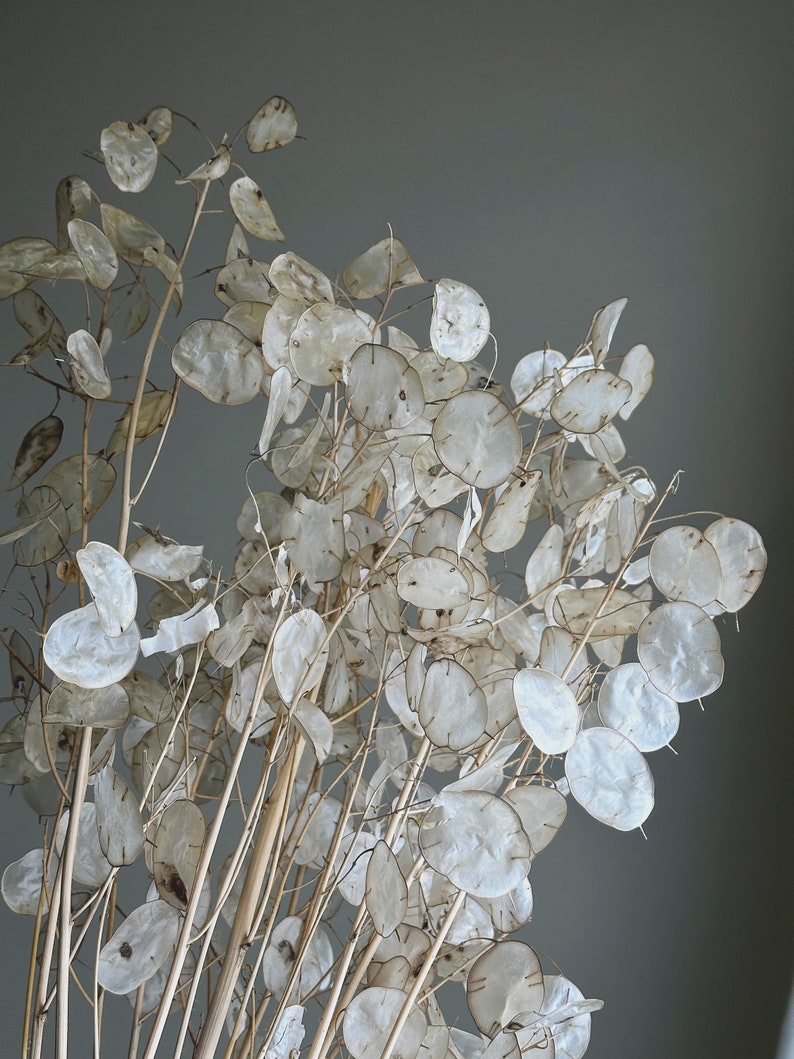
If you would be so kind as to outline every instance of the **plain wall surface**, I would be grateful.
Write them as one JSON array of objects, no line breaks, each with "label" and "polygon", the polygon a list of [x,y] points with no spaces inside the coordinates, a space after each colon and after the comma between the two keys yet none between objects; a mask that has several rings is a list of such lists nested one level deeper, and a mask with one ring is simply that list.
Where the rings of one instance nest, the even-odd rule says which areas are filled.
[{"label": "plain wall surface", "polygon": [[[722,622],[726,683],[703,705],[685,704],[675,750],[650,755],[658,802],[642,835],[611,832],[574,808],[558,839],[532,868],[536,915],[524,936],[605,1009],[593,1017],[592,1059],[773,1059],[792,971],[790,598],[791,484],[791,90],[789,5],[745,2],[458,3],[210,3],[56,4],[51,1],[7,12],[0,69],[2,168],[0,243],[22,234],[52,237],[54,185],[70,171],[93,179],[97,165],[82,154],[112,120],[134,120],[160,102],[188,114],[214,139],[237,130],[270,94],[283,94],[296,105],[303,139],[272,156],[241,159],[266,192],[290,248],[331,273],[394,227],[426,275],[462,279],[485,297],[499,346],[498,376],[507,381],[518,357],[544,343],[570,353],[584,336],[595,308],[620,295],[630,299],[614,340],[617,351],[645,341],[657,357],[655,386],[624,432],[630,455],[662,486],[679,467],[687,471],[668,512],[719,511],[752,522],[764,535],[770,558],[765,584],[739,620]],[[247,456],[258,436],[265,404],[222,410],[197,400],[170,442],[138,518],[230,565]],[[18,1054],[30,925],[0,907],[2,1056]],[[48,411],[49,396],[6,368],[0,376],[0,434],[5,468],[26,428]],[[35,844],[35,818],[20,798],[2,794],[0,860],[3,866]],[[192,197],[184,190],[141,198],[140,212],[176,240],[183,237]],[[3,362],[25,341],[7,302],[0,305]],[[182,322],[221,310],[189,295]],[[180,136],[180,160],[205,158],[199,138]],[[4,525],[14,519],[11,494],[0,497]],[[258,243],[256,251],[265,261],[281,249]],[[117,195],[118,204],[137,213],[134,197]],[[202,238],[218,246],[211,218]]]}]

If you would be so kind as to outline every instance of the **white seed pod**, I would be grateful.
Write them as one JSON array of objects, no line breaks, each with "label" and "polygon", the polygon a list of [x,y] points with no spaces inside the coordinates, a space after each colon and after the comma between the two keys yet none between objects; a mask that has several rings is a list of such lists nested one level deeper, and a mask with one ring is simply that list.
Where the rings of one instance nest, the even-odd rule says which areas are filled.
[{"label": "white seed pod", "polygon": [[367,865],[365,898],[367,911],[372,919],[375,930],[384,937],[392,934],[404,919],[408,908],[408,892],[405,880],[396,857],[385,841],[381,840],[374,846]]},{"label": "white seed pod", "polygon": [[200,643],[206,639],[212,632],[220,627],[220,619],[214,606],[201,598],[195,605],[183,613],[161,618],[154,636],[142,639],[140,643],[140,651],[146,658],[157,652],[166,652],[174,654],[189,646]]},{"label": "white seed pod", "polygon": [[110,397],[112,386],[99,345],[90,333],[82,329],[69,335],[67,342],[67,349],[70,356],[70,367],[76,381],[83,391],[93,398],[102,400]]},{"label": "white seed pod", "polygon": [[242,657],[250,645],[254,634],[254,628],[259,612],[254,599],[246,599],[239,613],[233,617],[222,627],[210,633],[207,642],[208,650],[215,661],[220,665],[229,668]]},{"label": "white seed pod", "polygon": [[292,365],[299,378],[310,384],[324,386],[330,385],[337,381],[347,381],[350,360],[361,345],[372,341],[372,329],[356,312],[350,309],[323,301],[304,309],[289,338],[289,353]]},{"label": "white seed pod", "polygon": [[270,1043],[265,1054],[265,1059],[293,1059],[300,1054],[301,1046],[306,1032],[303,1023],[305,1008],[298,1004],[285,1006],[278,1016],[272,1034]]},{"label": "white seed pod", "polygon": [[594,368],[577,374],[554,398],[550,407],[551,416],[563,429],[576,433],[593,434],[599,431],[612,419],[631,396],[632,388],[630,382],[605,370]]},{"label": "white seed pod", "polygon": [[[550,1040],[553,1044],[553,1059],[580,1059],[584,1055],[590,1040],[591,1024],[591,1013],[603,1007],[602,1000],[586,999],[578,988],[563,975],[544,975],[544,1000],[537,1017],[515,1032],[524,1055],[536,1051],[539,1058],[543,1056],[544,1046]],[[532,1047],[542,1041],[541,1047]]]},{"label": "white seed pod", "polygon": [[343,271],[343,280],[346,288],[351,297],[357,299],[366,299],[376,297],[392,289],[424,282],[423,278],[416,267],[402,241],[394,237],[386,237],[369,248],[350,262]]},{"label": "white seed pod", "polygon": [[137,193],[143,191],[151,182],[157,165],[158,151],[147,130],[137,124],[118,121],[102,130],[100,141],[100,148],[109,177],[121,191]]},{"label": "white seed pod", "polygon": [[234,327],[222,321],[198,320],[189,325],[179,338],[172,352],[172,366],[179,377],[214,403],[237,405],[251,401],[259,392],[264,372],[264,361],[261,353],[253,343]]},{"label": "white seed pod", "polygon": [[163,251],[165,251],[165,241],[161,235],[146,222],[123,210],[108,203],[101,203],[100,210],[102,225],[105,233],[118,255],[132,265],[140,266],[145,264],[144,251],[148,246]]},{"label": "white seed pod", "polygon": [[419,703],[418,713],[420,722],[427,736],[435,746],[448,748],[454,751],[462,751],[479,741],[484,734],[488,718],[488,711],[485,695],[471,674],[453,659],[445,658],[434,662],[427,671]]},{"label": "white seed pod", "polygon": [[[345,1045],[354,1059],[381,1059],[387,1042],[408,995],[399,989],[380,986],[366,988],[354,997],[345,1011],[343,1029]],[[412,1006],[407,1019],[397,1039],[393,1054],[401,1059],[415,1059],[418,1055],[427,1030],[426,1018],[420,1008]]]},{"label": "white seed pod", "polygon": [[[41,847],[30,851],[17,860],[8,865],[3,872],[1,890],[4,901],[12,912],[22,915],[37,915],[41,900],[42,914],[46,915],[49,908],[49,902],[46,895],[41,899],[41,894],[44,878],[44,855]],[[50,869],[47,882],[47,890],[51,893],[55,880],[58,858],[53,856],[50,862]]]},{"label": "white seed pod", "polygon": [[341,499],[325,503],[319,502],[297,493],[290,509],[284,512],[281,521],[281,535],[291,562],[313,588],[338,577],[341,571],[345,552],[344,544],[343,503]]},{"label": "white seed pod", "polygon": [[184,910],[193,893],[198,865],[204,845],[206,826],[202,811],[195,803],[186,799],[180,799],[169,804],[162,813],[153,840],[152,865],[152,877],[161,899],[175,908]]},{"label": "white seed pod", "polygon": [[513,681],[514,697],[521,726],[542,753],[550,755],[564,753],[574,743],[580,722],[580,711],[574,694],[568,684],[555,674],[542,669],[527,668],[517,671]]},{"label": "white seed pod", "polygon": [[609,586],[596,586],[579,589],[562,585],[553,597],[551,612],[556,622],[575,636],[581,636],[589,629],[589,640],[597,640],[634,634],[649,612],[650,604],[626,590],[613,589],[605,603],[606,595],[611,592]]},{"label": "white seed pod", "polygon": [[601,822],[618,830],[628,831],[640,826],[648,817],[654,805],[653,778],[644,757],[630,740],[611,728],[595,727],[581,730],[565,758],[565,773],[572,795],[587,812]]},{"label": "white seed pod", "polygon": [[322,302],[335,303],[333,287],[327,276],[316,267],[290,250],[289,251],[276,257],[270,265],[270,281],[280,294],[292,299],[300,300],[310,305]]},{"label": "white seed pod", "polygon": [[503,800],[493,795],[478,791],[440,793],[433,799],[430,809],[425,813],[419,833],[420,848],[428,864],[459,888],[476,897],[497,897],[515,888],[528,874],[531,856],[529,842],[515,810]]},{"label": "white seed pod", "polygon": [[148,318],[150,306],[150,298],[147,288],[142,281],[136,281],[124,303],[125,308],[122,309],[122,322],[121,335],[124,340],[128,339],[140,331]]},{"label": "white seed pod", "polygon": [[134,623],[119,636],[109,637],[102,627],[95,604],[91,603],[59,618],[51,625],[44,639],[43,653],[46,664],[61,679],[88,689],[106,687],[119,681],[131,671],[138,657],[140,638],[138,628]]},{"label": "white seed pod", "polygon": [[211,181],[220,179],[228,172],[231,162],[231,153],[227,145],[221,145],[211,158],[194,169],[183,178],[175,180],[176,185],[182,185],[194,181]]},{"label": "white seed pod", "polygon": [[432,347],[438,356],[458,362],[467,362],[475,359],[487,341],[490,327],[490,316],[482,298],[474,289],[462,283],[449,279],[441,279],[436,283],[433,300],[433,308],[430,326],[430,339]]},{"label": "white seed pod", "polygon": [[562,526],[556,523],[550,526],[535,548],[527,563],[525,570],[525,583],[528,597],[536,607],[543,608],[550,588],[560,579],[562,572],[564,533]]},{"label": "white seed pod", "polygon": [[31,289],[24,289],[15,294],[13,300],[13,307],[15,319],[33,339],[44,340],[55,355],[63,358],[66,353],[66,332],[63,325],[50,307],[37,292]]},{"label": "white seed pod", "polygon": [[96,821],[100,848],[110,864],[116,866],[132,864],[143,849],[144,833],[137,801],[124,779],[107,764],[94,776],[94,799],[96,810]]},{"label": "white seed pod", "polygon": [[154,267],[163,277],[169,287],[173,282],[173,289],[171,301],[174,311],[178,315],[181,311],[184,286],[181,276],[178,270],[178,263],[165,252],[148,246],[143,252],[143,256],[146,263]]},{"label": "white seed pod", "polygon": [[160,724],[172,715],[174,706],[170,691],[150,675],[138,670],[134,670],[123,679],[121,685],[129,697],[131,712],[138,718],[144,719],[152,724]]},{"label": "white seed pod", "polygon": [[603,724],[620,732],[632,741],[641,752],[655,751],[668,744],[677,732],[679,724],[679,714],[677,702],[653,686],[648,675],[639,663],[627,663],[616,667],[606,674],[598,695],[598,712]]},{"label": "white seed pod", "polygon": [[157,106],[150,109],[138,123],[149,135],[156,146],[161,147],[168,141],[173,129],[173,112],[165,106]]},{"label": "white seed pod", "polygon": [[134,621],[137,610],[137,588],[133,571],[126,559],[114,548],[98,541],[92,541],[76,552],[76,560],[96,605],[98,620],[104,632],[111,637],[120,636]]},{"label": "white seed pod", "polygon": [[525,878],[517,887],[505,894],[495,898],[477,897],[478,902],[488,914],[496,932],[505,934],[514,932],[531,920],[534,906],[534,901],[532,888],[529,878]]},{"label": "white seed pod", "polygon": [[316,611],[305,609],[290,614],[275,632],[273,643],[272,670],[279,693],[286,704],[291,705],[295,700],[299,691],[307,693],[318,684],[322,677],[327,663],[329,647],[325,642],[327,634],[325,623]]},{"label": "white seed pod", "polygon": [[0,299],[4,299],[24,290],[32,280],[32,273],[36,267],[50,259],[56,252],[56,248],[47,240],[34,237],[20,237],[0,245]]},{"label": "white seed pod", "polygon": [[655,361],[653,356],[647,345],[640,344],[632,347],[624,357],[619,370],[619,376],[629,382],[632,388],[632,392],[629,398],[621,407],[618,412],[621,419],[627,420],[652,387]]},{"label": "white seed pod", "polygon": [[717,598],[722,580],[722,571],[717,552],[707,539],[695,527],[678,525],[664,530],[655,540],[649,554],[649,569],[655,584],[670,601],[685,601],[704,607],[711,603]]},{"label": "white seed pod", "polygon": [[[96,806],[90,802],[86,802],[81,806],[76,845],[73,876],[75,881],[92,889],[98,889],[106,880],[112,869],[100,845],[97,827]],[[67,809],[59,822],[55,838],[56,851],[61,856],[66,838],[70,814]]]},{"label": "white seed pod", "polygon": [[88,454],[86,470],[87,487],[84,498],[83,493],[83,459],[80,453],[61,461],[51,468],[42,481],[42,486],[54,489],[60,496],[69,519],[70,533],[81,530],[84,514],[87,521],[91,520],[110,495],[116,480],[116,473],[112,465],[101,455]]},{"label": "white seed pod", "polygon": [[493,488],[506,481],[520,459],[522,448],[520,432],[507,406],[494,395],[484,390],[467,390],[449,399],[434,421],[432,437],[436,452],[446,468],[469,485],[483,489]]},{"label": "white seed pod", "polygon": [[542,479],[542,473],[539,469],[521,473],[511,482],[501,494],[485,524],[481,537],[483,547],[490,552],[505,552],[519,544],[523,538],[529,516],[531,506]]},{"label": "white seed pod", "polygon": [[183,580],[195,572],[203,559],[203,546],[181,545],[158,534],[147,533],[131,542],[126,552],[126,558],[133,570],[159,581],[174,582]]},{"label": "white seed pod", "polygon": [[304,695],[294,708],[291,718],[311,747],[318,764],[322,764],[330,754],[333,740],[333,726],[323,711]]},{"label": "white seed pod", "polygon": [[294,107],[285,97],[274,96],[269,98],[250,120],[246,132],[246,141],[249,149],[253,154],[280,148],[291,142],[297,134],[297,117]]},{"label": "white seed pod", "polygon": [[481,1032],[492,1038],[508,1026],[522,1013],[540,1009],[544,996],[542,971],[538,957],[532,948],[519,941],[502,941],[496,943],[476,960],[469,971],[466,987],[467,1002],[473,1018]]},{"label": "white seed pod", "polygon": [[[304,920],[296,916],[290,916],[278,923],[272,932],[262,963],[262,971],[266,986],[277,998],[281,998],[296,965]],[[326,932],[320,926],[314,932],[302,952],[289,997],[301,1002],[322,983],[333,962],[333,952]]]},{"label": "white seed pod", "polygon": [[459,567],[445,559],[424,556],[405,560],[399,568],[397,576],[397,592],[403,600],[420,608],[435,609],[448,609],[466,605],[470,600],[471,586]]},{"label": "white seed pod", "polygon": [[767,563],[767,557],[761,537],[755,529],[747,523],[731,518],[721,518],[710,524],[704,532],[704,536],[716,551],[722,571],[721,582],[717,598],[718,604],[728,612],[736,612],[749,602],[762,581]]},{"label": "white seed pod", "polygon": [[370,429],[380,431],[404,428],[424,413],[425,403],[421,380],[417,372],[400,353],[387,347],[368,342],[357,349],[351,357],[345,391],[346,402],[352,417]]},{"label": "white seed pod", "polygon": [[100,290],[107,290],[112,284],[118,273],[118,260],[116,252],[107,236],[97,227],[84,219],[76,218],[68,223],[69,238],[85,270],[89,283]]},{"label": "white seed pod", "polygon": [[[169,787],[178,774],[185,769],[186,741],[185,733],[182,727],[174,728],[170,719],[160,724],[146,728],[132,747],[129,756],[130,773],[133,784],[140,793],[150,788],[151,799],[156,802]],[[136,731],[149,722],[141,721],[140,725],[136,725]]]},{"label": "white seed pod", "polygon": [[724,661],[720,651],[720,637],[714,622],[702,609],[689,602],[671,602],[656,608],[643,622],[637,634],[637,655],[640,663],[657,689],[679,703],[701,698],[715,691],[721,684],[724,671]]},{"label": "white seed pod", "polygon": [[539,419],[548,420],[550,417],[549,406],[561,387],[559,373],[567,362],[563,353],[550,349],[544,349],[531,352],[520,359],[513,372],[510,383],[517,402],[524,412]]},{"label": "white seed pod", "polygon": [[459,477],[446,471],[436,451],[431,438],[429,438],[418,447],[411,458],[410,466],[412,474],[412,483],[415,491],[429,507],[440,508],[448,504],[458,496],[462,495],[470,487]]},{"label": "white seed pod", "polygon": [[490,1042],[482,1053],[481,1059],[521,1059],[522,1054],[516,1034],[511,1031],[500,1031]]},{"label": "white seed pod", "polygon": [[565,797],[556,789],[535,784],[513,788],[505,794],[504,798],[518,813],[529,840],[534,856],[546,848],[556,835],[567,815],[567,803]]},{"label": "white seed pod", "polygon": [[43,717],[44,723],[82,727],[88,726],[106,729],[118,729],[124,727],[130,715],[130,704],[128,695],[120,684],[115,684],[99,689],[86,689],[65,682],[56,685],[52,690],[47,700]]},{"label": "white seed pod", "polygon": [[[135,432],[135,444],[137,445],[159,431],[164,427],[171,409],[172,392],[163,390],[151,390],[144,395],[140,407]],[[131,406],[128,406],[123,415],[116,425],[105,449],[106,458],[111,459],[125,450],[128,437],[131,418]]]},{"label": "white seed pod", "polygon": [[628,302],[627,298],[623,297],[609,303],[597,310],[590,328],[588,337],[595,366],[602,364],[608,352],[619,319]]},{"label": "white seed pod", "polygon": [[236,258],[226,264],[216,275],[215,288],[216,297],[227,306],[230,307],[242,301],[251,301],[269,304],[272,298],[269,277],[269,265],[246,256],[245,258]]},{"label": "white seed pod", "polygon": [[272,211],[259,186],[250,177],[241,177],[232,184],[229,193],[230,204],[235,215],[244,229],[251,234],[266,241],[284,241],[284,236],[276,221]]},{"label": "white seed pod", "polygon": [[224,322],[228,323],[240,330],[247,338],[256,344],[261,345],[262,332],[266,316],[270,308],[268,303],[256,300],[243,300],[230,305],[223,317]]},{"label": "white seed pod", "polygon": [[97,966],[97,983],[109,992],[119,994],[127,994],[152,977],[169,956],[176,942],[181,924],[180,913],[161,899],[145,903],[133,910],[101,950]]}]

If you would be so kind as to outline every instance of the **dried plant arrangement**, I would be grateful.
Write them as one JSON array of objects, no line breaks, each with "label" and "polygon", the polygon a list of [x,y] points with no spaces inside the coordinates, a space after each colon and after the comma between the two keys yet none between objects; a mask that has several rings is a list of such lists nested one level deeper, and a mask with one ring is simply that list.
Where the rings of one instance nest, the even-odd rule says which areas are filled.
[{"label": "dried plant arrangement", "polygon": [[[2,873],[3,900],[33,923],[22,1056],[70,1056],[70,1018],[91,1017],[96,1057],[108,1052],[108,1023],[129,1020],[128,1056],[400,1059],[579,1059],[589,1046],[592,1013],[600,1007],[526,941],[511,937],[533,917],[531,867],[564,822],[571,799],[611,829],[640,829],[655,804],[649,755],[670,743],[679,724],[679,706],[712,694],[724,677],[718,624],[746,604],[762,580],[766,559],[760,535],[745,522],[717,515],[670,519],[662,509],[677,481],[660,488],[627,460],[617,423],[629,419],[651,387],[655,358],[644,344],[616,354],[612,340],[626,299],[600,307],[573,353],[544,346],[520,358],[507,386],[497,380],[488,310],[476,290],[451,278],[427,279],[391,231],[331,278],[293,252],[261,255],[260,243],[284,239],[263,191],[241,166],[296,139],[297,119],[289,101],[273,96],[230,141],[210,146],[208,160],[184,170],[169,154],[175,115],[164,106],[104,129],[93,162],[96,181],[67,176],[57,188],[54,240],[25,236],[0,245],[0,294],[26,334],[7,368],[40,379],[44,414],[22,437],[7,488],[17,495],[17,520],[0,534],[10,560],[2,598],[19,619],[0,633],[12,672],[0,735],[0,780],[15,791],[6,813],[30,804],[31,850]],[[247,470],[240,467],[239,550],[223,577],[197,544],[136,522],[136,504],[155,477],[184,386],[223,406],[259,402],[262,426]],[[195,199],[192,222],[177,248],[146,221],[114,203],[118,192],[140,193],[162,172]],[[215,261],[194,261],[194,235],[206,216],[226,211],[231,230]],[[203,319],[177,323],[188,278],[211,284]],[[92,520],[102,507],[120,511],[112,540],[92,536]],[[469,1029],[456,1025],[465,1003]]]}]

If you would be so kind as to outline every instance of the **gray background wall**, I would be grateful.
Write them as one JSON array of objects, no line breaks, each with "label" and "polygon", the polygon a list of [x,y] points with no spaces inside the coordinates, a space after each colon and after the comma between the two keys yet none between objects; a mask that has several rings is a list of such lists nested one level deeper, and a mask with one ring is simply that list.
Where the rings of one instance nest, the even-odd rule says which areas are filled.
[{"label": "gray background wall", "polygon": [[[790,601],[788,546],[792,513],[790,478],[791,218],[790,27],[784,2],[524,2],[271,3],[54,3],[50,0],[5,12],[0,70],[2,174],[0,242],[21,234],[52,235],[51,202],[55,182],[68,172],[96,173],[81,153],[113,119],[135,119],[157,102],[188,113],[212,136],[234,131],[271,93],[285,94],[297,107],[304,140],[250,168],[260,180],[293,249],[329,271],[339,267],[393,226],[427,274],[457,277],[480,290],[490,309],[505,378],[518,358],[547,339],[568,351],[583,337],[594,308],[619,295],[631,298],[615,341],[621,350],[645,340],[658,357],[655,387],[626,432],[630,455],[661,484],[679,467],[687,470],[672,510],[714,509],[752,521],[765,536],[771,561],[764,588],[743,614],[741,635],[725,623],[726,683],[700,710],[687,705],[675,749],[652,757],[658,801],[643,838],[611,832],[577,812],[533,871],[537,910],[528,937],[606,1009],[594,1018],[592,1058],[773,1057],[792,969]],[[235,540],[232,512],[243,497],[242,466],[258,432],[261,409],[211,414],[206,431],[180,434],[141,513],[180,539],[207,542],[207,552],[228,565]],[[17,1055],[26,933],[3,906],[0,963],[3,1055]],[[17,375],[0,374],[2,452],[10,458],[23,431],[43,412]],[[3,865],[33,844],[16,827],[16,797],[0,810]],[[140,208],[168,232],[181,232],[189,195]],[[3,361],[21,344],[7,305],[2,307]],[[4,496],[0,513],[11,521],[11,500]]]}]

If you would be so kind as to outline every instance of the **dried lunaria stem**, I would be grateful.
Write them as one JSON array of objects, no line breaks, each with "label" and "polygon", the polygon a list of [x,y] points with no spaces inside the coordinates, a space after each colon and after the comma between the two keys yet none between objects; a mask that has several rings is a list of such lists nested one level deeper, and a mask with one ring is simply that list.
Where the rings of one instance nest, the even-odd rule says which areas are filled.
[{"label": "dried lunaria stem", "polygon": [[[746,604],[764,576],[765,550],[755,529],[727,516],[660,522],[661,496],[643,470],[628,469],[617,423],[630,417],[651,386],[655,360],[646,346],[610,351],[625,298],[598,309],[581,345],[570,354],[545,347],[521,357],[506,388],[478,358],[491,334],[490,314],[476,290],[448,278],[433,284],[430,335],[404,330],[428,283],[392,232],[346,265],[337,284],[292,251],[261,262],[247,241],[284,239],[259,185],[245,173],[225,185],[231,161],[239,174],[244,147],[223,142],[177,182],[196,196],[192,224],[183,240],[170,240],[74,175],[57,187],[57,243],[26,236],[0,246],[0,288],[27,337],[9,365],[45,383],[44,415],[22,437],[7,489],[17,491],[17,521],[0,535],[15,559],[6,593],[27,597],[33,622],[2,631],[12,681],[3,723],[0,775],[46,821],[42,836],[2,876],[2,894],[12,911],[37,917],[22,1054],[44,1055],[47,1017],[54,1007],[57,1057],[69,1056],[70,1022],[91,1004],[96,1053],[120,1054],[107,1026],[127,1011],[129,1054],[325,1059],[582,1056],[589,1042],[591,1013],[600,1007],[513,933],[529,923],[533,908],[530,867],[563,823],[571,797],[600,822],[623,831],[641,827],[655,801],[647,755],[668,745],[677,732],[680,705],[715,692],[724,675],[718,621]],[[183,383],[220,405],[260,401],[263,426],[241,490],[240,545],[228,580],[214,578],[201,548],[134,522],[134,506],[151,480]],[[175,119],[159,106],[137,123],[115,122],[101,133],[99,155],[116,190],[138,194],[152,182]],[[273,96],[248,123],[244,145],[255,154],[294,140],[298,124],[290,102]],[[234,225],[223,262],[196,263],[191,242],[206,210],[226,195]],[[215,278],[206,316],[171,334],[184,297],[185,270]],[[121,510],[115,546],[90,536],[90,522],[115,491]],[[446,1024],[444,982],[465,994],[476,1034]],[[46,304],[42,281],[55,282],[59,307],[75,289],[73,319]],[[113,346],[126,342],[124,374],[114,367]],[[107,436],[101,408],[115,409],[116,425]],[[503,577],[506,564],[524,571],[516,582]],[[143,349],[136,372],[128,368],[137,343]]]}]

